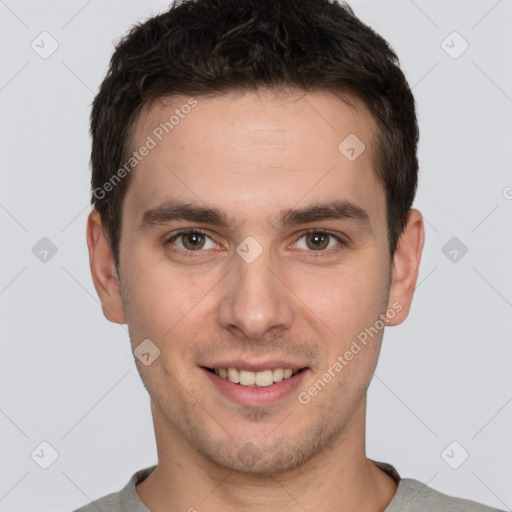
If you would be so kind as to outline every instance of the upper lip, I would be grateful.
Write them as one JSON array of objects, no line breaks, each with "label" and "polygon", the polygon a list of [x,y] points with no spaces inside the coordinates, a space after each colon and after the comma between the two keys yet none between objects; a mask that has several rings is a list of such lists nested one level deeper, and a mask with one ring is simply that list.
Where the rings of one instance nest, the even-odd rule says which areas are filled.
[{"label": "upper lip", "polygon": [[273,359],[274,360],[258,361],[235,360],[227,361],[221,361],[213,363],[209,363],[201,366],[206,368],[213,369],[226,368],[224,369],[233,368],[254,372],[262,371],[270,369],[276,369],[280,368],[285,369],[300,370],[308,367],[307,365],[288,361]]}]

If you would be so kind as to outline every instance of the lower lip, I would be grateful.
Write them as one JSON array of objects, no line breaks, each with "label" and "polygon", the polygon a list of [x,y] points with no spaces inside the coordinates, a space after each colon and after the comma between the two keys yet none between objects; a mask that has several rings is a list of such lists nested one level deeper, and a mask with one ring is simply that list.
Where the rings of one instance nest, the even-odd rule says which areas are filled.
[{"label": "lower lip", "polygon": [[219,391],[234,401],[241,404],[251,406],[261,406],[273,404],[292,394],[298,388],[310,369],[305,369],[289,378],[265,387],[256,388],[233,383],[227,379],[225,379],[201,367],[202,370]]}]

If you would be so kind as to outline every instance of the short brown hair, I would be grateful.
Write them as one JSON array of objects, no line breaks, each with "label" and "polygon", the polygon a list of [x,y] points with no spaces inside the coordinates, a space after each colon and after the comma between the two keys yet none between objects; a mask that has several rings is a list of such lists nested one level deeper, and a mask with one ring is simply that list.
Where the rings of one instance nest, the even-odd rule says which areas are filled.
[{"label": "short brown hair", "polygon": [[385,190],[389,247],[393,256],[416,192],[418,168],[417,153],[418,129],[413,95],[400,68],[397,56],[385,40],[357,18],[349,6],[332,0],[178,0],[166,12],[134,26],[116,46],[107,74],[93,103],[91,118],[92,205],[100,214],[118,268],[122,204],[130,179],[130,173],[116,174],[130,156],[130,134],[142,108],[156,98],[181,94],[197,96],[263,87],[291,87],[306,91],[328,91],[337,94],[350,94],[363,101],[376,121],[378,129],[374,151],[375,171]]}]

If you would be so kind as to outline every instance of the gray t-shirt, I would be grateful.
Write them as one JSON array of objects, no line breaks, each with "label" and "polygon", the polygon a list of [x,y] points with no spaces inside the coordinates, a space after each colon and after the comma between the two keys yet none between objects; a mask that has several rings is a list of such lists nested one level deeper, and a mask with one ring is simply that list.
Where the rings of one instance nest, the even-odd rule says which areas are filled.
[{"label": "gray t-shirt", "polygon": [[[391,476],[398,484],[397,492],[384,512],[504,512],[469,500],[449,496],[439,492],[414,479],[402,478],[391,464],[373,461],[377,466]],[[136,491],[135,486],[146,478],[157,466],[151,466],[135,473],[127,484],[121,491],[110,494],[73,512],[151,512],[140,499]]]}]

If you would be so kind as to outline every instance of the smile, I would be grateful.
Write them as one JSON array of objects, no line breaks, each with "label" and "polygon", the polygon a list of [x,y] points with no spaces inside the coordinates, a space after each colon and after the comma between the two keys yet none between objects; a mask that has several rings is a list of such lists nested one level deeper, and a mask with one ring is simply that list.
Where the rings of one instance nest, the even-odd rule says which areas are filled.
[{"label": "smile", "polygon": [[233,368],[216,368],[214,369],[208,369],[220,377],[226,379],[235,384],[239,384],[243,386],[254,387],[266,387],[289,378],[296,374],[302,370],[293,370],[289,368],[285,369],[281,368],[271,369],[256,372]]},{"label": "smile", "polygon": [[210,382],[215,390],[228,399],[236,403],[254,407],[267,406],[278,403],[282,400],[292,398],[302,386],[311,371],[307,366],[300,369],[283,368],[261,369],[253,371],[231,367],[227,368],[211,368],[202,366],[203,374]]}]

